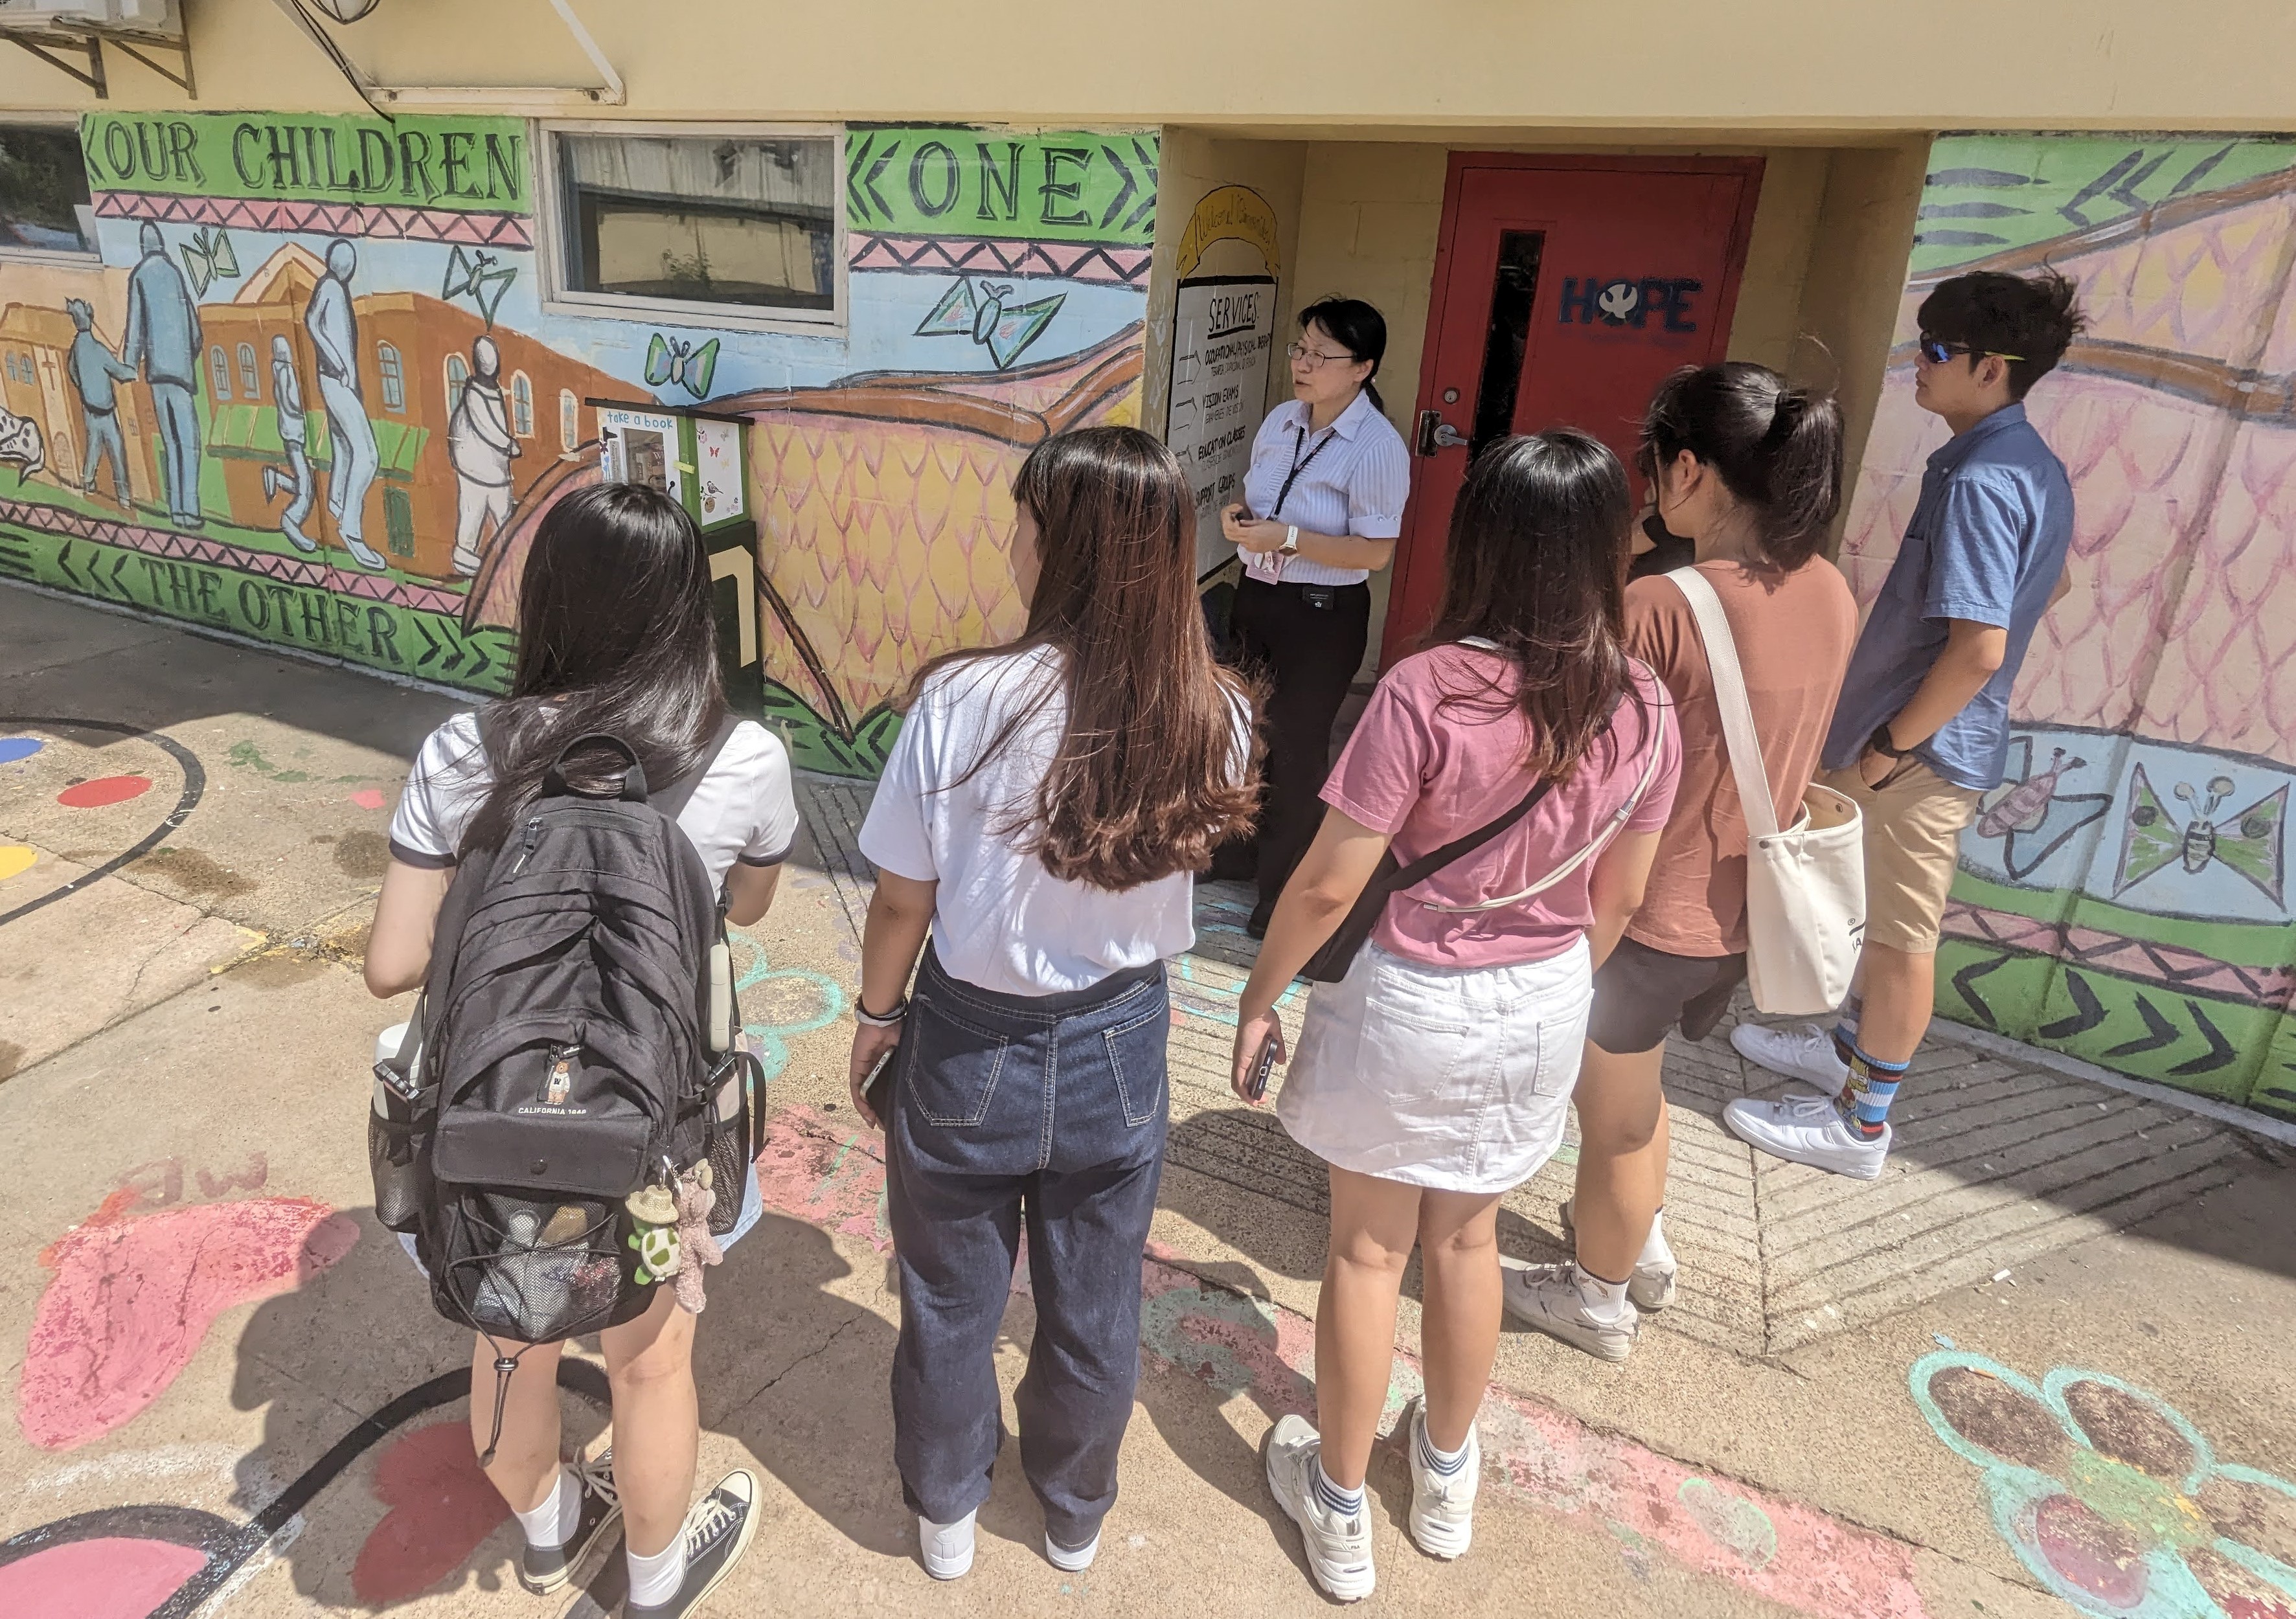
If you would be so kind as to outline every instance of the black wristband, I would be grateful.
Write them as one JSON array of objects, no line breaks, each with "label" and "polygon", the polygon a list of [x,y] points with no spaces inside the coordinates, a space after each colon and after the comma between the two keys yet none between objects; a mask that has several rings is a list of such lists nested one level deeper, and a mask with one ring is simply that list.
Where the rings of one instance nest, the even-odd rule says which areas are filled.
[{"label": "black wristband", "polygon": [[906,994],[887,1013],[880,1014],[872,1012],[867,1010],[860,996],[857,993],[852,1004],[852,1008],[857,1022],[866,1026],[885,1027],[897,1026],[904,1021],[909,1003]]},{"label": "black wristband", "polygon": [[1909,756],[1913,750],[1899,748],[1895,745],[1890,728],[1890,722],[1885,721],[1877,726],[1869,738],[1868,746],[1872,750],[1890,759],[1902,759]]}]

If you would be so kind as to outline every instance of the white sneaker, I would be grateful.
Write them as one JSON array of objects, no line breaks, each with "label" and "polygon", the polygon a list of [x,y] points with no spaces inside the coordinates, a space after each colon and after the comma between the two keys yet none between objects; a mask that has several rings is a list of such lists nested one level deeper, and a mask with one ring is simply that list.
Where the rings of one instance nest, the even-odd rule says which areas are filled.
[{"label": "white sneaker", "polygon": [[1727,1103],[1723,1115],[1725,1124],[1734,1134],[1756,1148],[1778,1157],[1863,1180],[1877,1179],[1894,1138],[1886,1122],[1879,1137],[1869,1141],[1850,1129],[1833,1100],[1804,1094],[1775,1101],[1739,1099]]},{"label": "white sneaker", "polygon": [[[1627,1295],[1640,1312],[1657,1312],[1671,1304],[1677,1293],[1677,1263],[1671,1249],[1660,1239],[1660,1256],[1651,1257],[1648,1244],[1630,1275]],[[1559,1218],[1564,1238],[1576,1247],[1571,1200],[1566,1199],[1560,1205]]]},{"label": "white sneaker", "polygon": [[1316,1581],[1330,1596],[1341,1602],[1358,1601],[1373,1594],[1374,1581],[1368,1508],[1343,1518],[1332,1513],[1318,1500],[1313,1482],[1320,1461],[1320,1438],[1314,1426],[1297,1414],[1286,1414],[1272,1428],[1266,1445],[1265,1468],[1269,1487],[1278,1505],[1300,1527],[1304,1549]]},{"label": "white sneaker", "polygon": [[1404,1425],[1414,1492],[1408,1526],[1414,1541],[1428,1555],[1449,1561],[1468,1551],[1472,1539],[1472,1516],[1481,1462],[1479,1436],[1471,1427],[1462,1468],[1453,1476],[1438,1475],[1425,1464],[1423,1452],[1425,1422],[1424,1397],[1413,1401],[1409,1421]]},{"label": "white sneaker", "polygon": [[1616,1320],[1603,1320],[1592,1313],[1576,1282],[1573,1264],[1568,1263],[1506,1269],[1503,1273],[1503,1299],[1505,1311],[1521,1321],[1601,1359],[1614,1362],[1624,1361],[1631,1352],[1638,1327],[1638,1312],[1631,1301],[1624,1302]]},{"label": "white sneaker", "polygon": [[1090,1541],[1081,1547],[1069,1548],[1059,1545],[1047,1531],[1045,1541],[1046,1558],[1057,1568],[1067,1573],[1079,1573],[1088,1568],[1095,1560],[1101,1541],[1101,1533],[1096,1531]]},{"label": "white sneaker", "polygon": [[922,1559],[928,1574],[939,1580],[955,1580],[966,1574],[973,1565],[977,1512],[970,1512],[954,1525],[937,1525],[920,1516],[918,1524]]},{"label": "white sneaker", "polygon": [[1740,1023],[1731,1030],[1731,1044],[1743,1058],[1772,1072],[1811,1084],[1827,1097],[1839,1096],[1848,1081],[1848,1067],[1840,1058],[1831,1031],[1807,1024],[1790,1028]]}]

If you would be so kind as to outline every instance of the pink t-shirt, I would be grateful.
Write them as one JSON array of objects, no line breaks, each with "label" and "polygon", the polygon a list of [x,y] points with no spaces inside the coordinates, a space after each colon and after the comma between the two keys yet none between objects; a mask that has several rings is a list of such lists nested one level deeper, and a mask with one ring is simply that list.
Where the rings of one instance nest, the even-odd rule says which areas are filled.
[{"label": "pink t-shirt", "polygon": [[[1643,700],[1623,699],[1612,724],[1620,749],[1600,739],[1577,769],[1514,827],[1403,894],[1392,896],[1373,937],[1390,953],[1439,967],[1482,968],[1543,960],[1567,949],[1591,923],[1590,860],[1553,887],[1517,904],[1480,912],[1428,910],[1420,900],[1464,905],[1521,892],[1568,861],[1604,829],[1642,781],[1654,747],[1660,749],[1656,769],[1623,830],[1658,831],[1668,821],[1680,765],[1680,741],[1669,697],[1645,665],[1633,665]],[[1383,676],[1321,793],[1324,801],[1364,825],[1390,835],[1392,853],[1404,865],[1505,813],[1532,785],[1521,763],[1530,741],[1530,726],[1517,707],[1494,713],[1497,699],[1475,699],[1489,678],[1513,689],[1513,663],[1496,652],[1448,644],[1406,658]],[[1447,692],[1470,694],[1468,702],[1442,702]]]}]

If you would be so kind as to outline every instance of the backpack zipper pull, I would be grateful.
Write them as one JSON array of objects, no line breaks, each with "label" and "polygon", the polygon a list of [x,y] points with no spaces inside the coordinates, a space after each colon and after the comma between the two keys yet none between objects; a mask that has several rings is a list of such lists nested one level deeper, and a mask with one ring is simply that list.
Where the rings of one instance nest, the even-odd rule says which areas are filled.
[{"label": "backpack zipper pull", "polygon": [[522,872],[534,853],[538,841],[540,828],[539,818],[530,818],[526,823],[523,845],[520,857],[512,869],[512,876]]}]

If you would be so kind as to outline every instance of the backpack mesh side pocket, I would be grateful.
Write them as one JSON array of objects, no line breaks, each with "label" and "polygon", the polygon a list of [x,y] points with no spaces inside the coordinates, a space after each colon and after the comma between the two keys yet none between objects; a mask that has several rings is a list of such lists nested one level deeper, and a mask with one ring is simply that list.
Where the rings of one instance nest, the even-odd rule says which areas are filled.
[{"label": "backpack mesh side pocket", "polygon": [[556,1342],[636,1318],[652,1303],[652,1288],[634,1281],[635,1254],[624,1245],[626,1222],[619,1204],[570,1194],[537,1197],[465,1188],[444,1201],[446,1214],[433,1286],[443,1311],[486,1335],[526,1343]]}]

